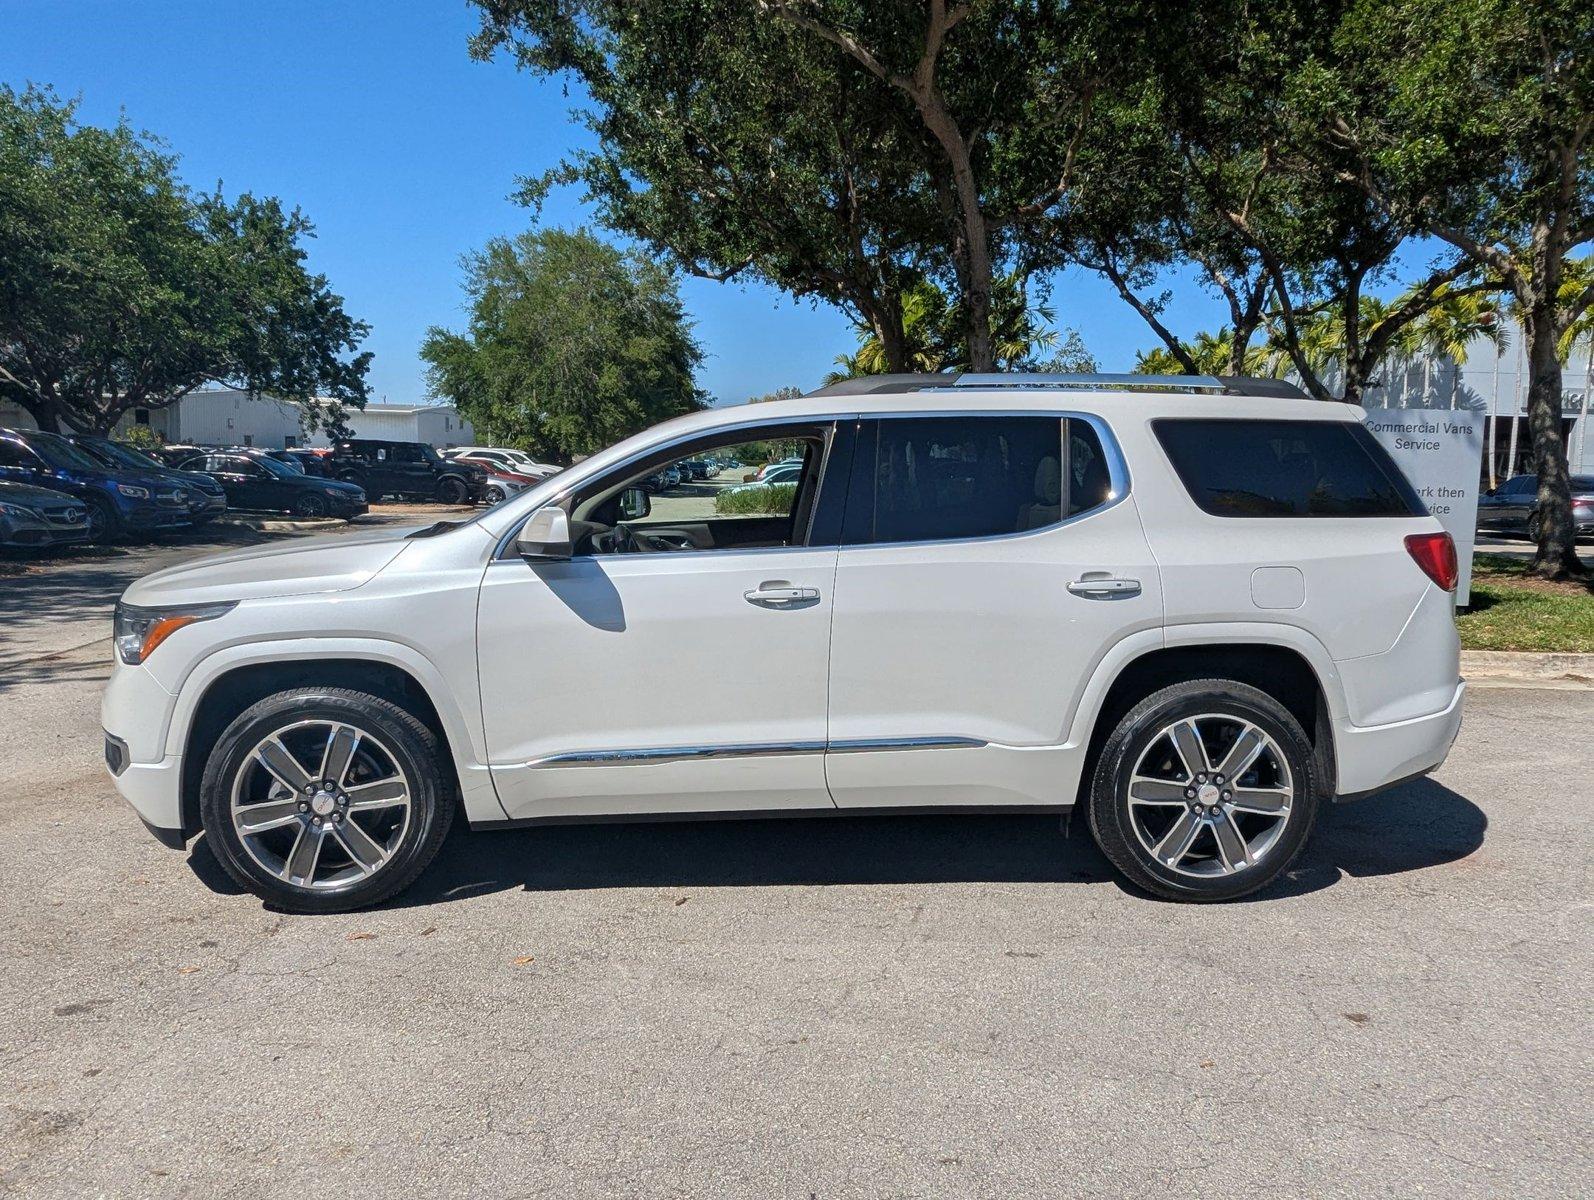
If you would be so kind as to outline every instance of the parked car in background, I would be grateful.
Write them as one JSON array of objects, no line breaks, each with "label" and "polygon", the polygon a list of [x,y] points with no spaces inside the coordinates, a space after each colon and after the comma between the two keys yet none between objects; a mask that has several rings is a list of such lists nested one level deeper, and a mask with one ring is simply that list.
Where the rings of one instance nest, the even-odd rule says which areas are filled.
[{"label": "parked car in background", "polygon": [[496,505],[534,486],[534,482],[521,475],[505,472],[489,471],[485,497],[485,502],[490,505]]},{"label": "parked car in background", "polygon": [[[317,913],[375,904],[411,884],[438,852],[457,814],[482,826],[785,810],[812,813],[1001,808],[1072,815],[1129,881],[1161,898],[1232,901],[1279,879],[1299,856],[1322,809],[1427,773],[1444,761],[1462,719],[1454,544],[1350,405],[1314,402],[1276,380],[1087,377],[1074,387],[1048,376],[873,377],[792,400],[695,412],[639,434],[571,468],[558,489],[535,489],[469,520],[191,561],[133,583],[116,607],[114,664],[100,714],[115,785],[162,841],[180,847],[200,831],[228,876],[276,908]],[[712,495],[685,497],[656,514],[637,486],[666,454],[704,454],[776,439],[804,442],[806,458],[788,510],[721,515]],[[1355,822],[1372,854],[1422,794],[1409,789]],[[780,686],[723,686],[731,662]]]},{"label": "parked car in background", "polygon": [[293,447],[284,449],[264,451],[267,455],[290,466],[299,468],[303,473],[316,477],[329,477],[325,461],[326,453],[318,450],[300,447]]},{"label": "parked car in background", "polygon": [[[1526,474],[1512,477],[1495,489],[1486,492],[1478,498],[1477,527],[1479,531],[1520,534],[1537,541],[1539,536],[1538,475]],[[1594,536],[1594,476],[1574,475],[1569,481],[1572,494],[1572,515],[1576,537]]]},{"label": "parked car in background", "polygon": [[0,546],[15,548],[39,548],[87,540],[90,535],[88,504],[78,496],[57,490],[0,480]]},{"label": "parked car in background", "polygon": [[490,469],[495,466],[511,473],[541,480],[558,473],[562,468],[552,464],[538,462],[525,452],[511,448],[466,446],[452,448],[444,452],[443,457],[450,460],[462,459]]},{"label": "parked car in background", "polygon": [[235,508],[285,512],[307,518],[332,516],[349,519],[368,510],[367,496],[359,485],[332,479],[312,477],[269,456],[220,451],[194,456],[184,464],[187,469],[202,471],[224,489],[229,504]]},{"label": "parked car in background", "polygon": [[175,468],[184,461],[190,459],[195,455],[206,452],[210,448],[189,444],[170,444],[149,448],[142,452],[166,466]]},{"label": "parked car in background", "polygon": [[186,527],[192,523],[192,491],[159,472],[107,467],[60,435],[36,430],[0,429],[0,479],[67,492],[85,501],[89,509],[89,540],[105,542],[128,536]]},{"label": "parked car in background", "polygon": [[801,463],[772,467],[762,477],[726,488],[727,493],[743,492],[754,488],[768,486],[780,483],[796,482],[801,476],[803,469]]},{"label": "parked car in background", "polygon": [[69,440],[103,465],[113,469],[127,469],[152,472],[183,486],[190,492],[189,513],[192,526],[202,526],[226,512],[228,506],[224,490],[217,482],[200,472],[183,470],[170,466],[138,449],[103,437],[88,435],[70,435]]},{"label": "parked car in background", "polygon": [[326,464],[330,474],[337,479],[358,484],[372,500],[389,494],[407,499],[436,500],[446,504],[479,503],[486,497],[487,472],[473,463],[445,461],[428,443],[371,439],[346,439],[335,443]]}]

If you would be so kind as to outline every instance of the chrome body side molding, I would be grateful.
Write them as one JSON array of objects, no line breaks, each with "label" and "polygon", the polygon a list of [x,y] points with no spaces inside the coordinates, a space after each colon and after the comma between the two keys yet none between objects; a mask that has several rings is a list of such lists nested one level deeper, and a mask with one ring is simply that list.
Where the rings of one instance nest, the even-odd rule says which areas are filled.
[{"label": "chrome body side molding", "polygon": [[854,739],[830,743],[816,741],[715,746],[690,746],[601,751],[579,751],[546,756],[531,760],[524,765],[529,769],[656,764],[683,761],[749,757],[963,748],[982,748],[989,744],[983,740],[963,737],[898,737],[878,739]]}]

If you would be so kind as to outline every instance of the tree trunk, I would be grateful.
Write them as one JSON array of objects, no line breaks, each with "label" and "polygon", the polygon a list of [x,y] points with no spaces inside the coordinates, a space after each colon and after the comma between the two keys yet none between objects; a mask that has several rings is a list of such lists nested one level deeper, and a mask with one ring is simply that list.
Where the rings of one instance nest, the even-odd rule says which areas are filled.
[{"label": "tree trunk", "polygon": [[962,231],[961,277],[964,283],[964,298],[967,308],[969,370],[976,372],[990,372],[996,369],[991,328],[992,267],[989,242],[989,233],[967,144],[957,124],[945,107],[938,92],[914,95],[923,120],[942,147],[950,164]]},{"label": "tree trunk", "polygon": [[1533,457],[1538,480],[1537,508],[1539,527],[1536,552],[1529,569],[1533,573],[1553,580],[1588,574],[1576,553],[1571,503],[1568,457],[1562,429],[1562,369],[1556,342],[1555,295],[1536,287],[1532,303],[1522,305],[1522,319],[1527,343],[1529,376],[1527,405]]}]

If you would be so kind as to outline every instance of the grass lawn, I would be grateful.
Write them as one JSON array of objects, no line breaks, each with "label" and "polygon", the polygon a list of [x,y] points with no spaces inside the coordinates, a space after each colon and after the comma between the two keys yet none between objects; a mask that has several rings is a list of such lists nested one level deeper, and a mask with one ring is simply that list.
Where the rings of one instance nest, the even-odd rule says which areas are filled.
[{"label": "grass lawn", "polygon": [[1525,561],[1501,555],[1479,554],[1475,556],[1469,610],[1457,613],[1457,622],[1464,649],[1594,653],[1594,590],[1584,583],[1553,583],[1525,577]]}]

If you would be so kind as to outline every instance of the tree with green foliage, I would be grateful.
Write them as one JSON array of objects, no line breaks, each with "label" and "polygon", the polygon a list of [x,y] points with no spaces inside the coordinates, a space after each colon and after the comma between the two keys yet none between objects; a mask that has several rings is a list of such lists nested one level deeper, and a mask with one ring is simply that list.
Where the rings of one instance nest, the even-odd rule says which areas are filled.
[{"label": "tree with green foliage", "polygon": [[[858,350],[835,359],[839,369],[828,374],[824,382],[901,370],[923,373],[973,370],[967,340],[968,324],[964,313],[941,288],[923,279],[906,290],[903,303],[905,360],[894,368],[870,329],[858,326]],[[994,369],[1007,371],[1090,372],[1097,367],[1076,330],[1068,329],[1060,333],[1048,327],[1055,317],[1045,300],[1033,301],[1016,279],[998,280],[992,322]]]},{"label": "tree with green foliage", "polygon": [[1523,331],[1529,368],[1528,419],[1539,486],[1540,535],[1532,570],[1550,578],[1588,574],[1575,549],[1563,420],[1562,340],[1594,301],[1594,280],[1568,289],[1563,284],[1594,243],[1594,26],[1586,0],[1363,0],[1350,6],[1335,35],[1338,55],[1360,65],[1355,73],[1321,70],[1308,82],[1323,143],[1340,158],[1340,178],[1391,220],[1414,223],[1478,272],[1488,274],[1506,288]]},{"label": "tree with green foliage", "polygon": [[642,242],[686,272],[707,279],[758,279],[793,295],[832,303],[873,332],[893,360],[901,357],[901,295],[905,282],[925,270],[923,245],[940,217],[895,112],[882,110],[871,100],[872,79],[790,28],[768,20],[749,5],[596,0],[558,5],[523,0],[482,0],[482,29],[471,46],[478,58],[506,50],[527,71],[577,78],[591,104],[577,115],[598,137],[596,149],[575,151],[553,171],[522,181],[521,198],[535,207],[556,184],[579,184],[606,226]]},{"label": "tree with green foliage", "polygon": [[464,260],[471,316],[465,333],[431,328],[421,348],[431,393],[455,403],[462,414],[495,440],[561,463],[595,452],[660,421],[701,408],[705,399],[693,380],[703,356],[685,316],[673,272],[643,253],[621,250],[585,232],[553,229],[494,239]]},{"label": "tree with green foliage", "polygon": [[24,408],[42,428],[104,433],[133,409],[161,409],[210,383],[301,401],[307,429],[339,421],[343,406],[364,407],[369,353],[357,351],[369,328],[349,316],[323,276],[308,271],[303,241],[314,233],[306,217],[270,198],[191,193],[176,176],[176,159],[156,140],[121,123],[109,129],[79,124],[75,104],[34,86],[18,92],[0,84],[0,396]]},{"label": "tree with green foliage", "polygon": [[[1364,51],[1350,52],[1340,38],[1343,5],[1331,0],[1257,8],[1240,0],[1197,0],[1150,31],[1152,69],[1100,100],[1092,139],[1079,156],[1079,198],[1059,234],[1066,257],[1102,272],[1150,325],[1179,369],[1241,374],[1280,351],[1313,396],[1360,402],[1381,364],[1397,356],[1414,322],[1459,298],[1491,295],[1503,286],[1495,272],[1445,247],[1436,255],[1415,213],[1386,210],[1345,177],[1344,152],[1322,136],[1321,79],[1360,75]],[[1168,297],[1144,294],[1167,268],[1193,262],[1230,308],[1227,334],[1202,348],[1207,357],[1199,364],[1158,316]],[[1254,355],[1256,338],[1265,338],[1267,350]]]},{"label": "tree with green foliage", "polygon": [[669,253],[685,268],[718,278],[744,270],[789,291],[838,303],[875,337],[890,370],[908,363],[900,306],[909,287],[927,279],[954,297],[972,367],[993,370],[997,360],[996,291],[1004,275],[1026,279],[1071,188],[1074,156],[1090,123],[1092,97],[1137,45],[1121,31],[1144,6],[1047,0],[1035,5],[949,4],[942,0],[568,0],[475,0],[484,22],[472,49],[484,57],[506,46],[528,70],[577,76],[595,106],[586,116],[601,148],[532,183],[530,199],[558,180],[583,181],[606,223]]}]

